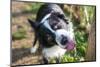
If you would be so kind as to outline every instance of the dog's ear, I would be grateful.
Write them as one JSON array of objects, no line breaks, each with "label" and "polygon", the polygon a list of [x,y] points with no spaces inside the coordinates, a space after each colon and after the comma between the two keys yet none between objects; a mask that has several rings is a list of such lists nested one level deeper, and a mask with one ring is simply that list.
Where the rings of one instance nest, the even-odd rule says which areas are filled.
[{"label": "dog's ear", "polygon": [[39,24],[38,23],[33,21],[29,19],[28,20],[28,21],[34,30],[35,29],[37,28]]}]

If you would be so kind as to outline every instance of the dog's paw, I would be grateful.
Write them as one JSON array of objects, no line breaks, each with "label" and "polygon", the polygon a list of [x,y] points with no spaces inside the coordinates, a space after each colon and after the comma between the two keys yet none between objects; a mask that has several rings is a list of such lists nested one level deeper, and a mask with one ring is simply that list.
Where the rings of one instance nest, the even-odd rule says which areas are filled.
[{"label": "dog's paw", "polygon": [[31,53],[35,53],[37,49],[38,48],[32,47],[30,50]]}]

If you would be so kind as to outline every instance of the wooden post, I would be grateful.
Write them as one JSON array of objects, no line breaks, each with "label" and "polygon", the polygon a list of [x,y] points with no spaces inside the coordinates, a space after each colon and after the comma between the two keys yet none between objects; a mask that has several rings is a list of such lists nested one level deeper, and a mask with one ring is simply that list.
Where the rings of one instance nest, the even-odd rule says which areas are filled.
[{"label": "wooden post", "polygon": [[91,28],[89,32],[89,36],[87,49],[85,59],[87,61],[96,61],[96,26],[95,22],[91,24]]}]

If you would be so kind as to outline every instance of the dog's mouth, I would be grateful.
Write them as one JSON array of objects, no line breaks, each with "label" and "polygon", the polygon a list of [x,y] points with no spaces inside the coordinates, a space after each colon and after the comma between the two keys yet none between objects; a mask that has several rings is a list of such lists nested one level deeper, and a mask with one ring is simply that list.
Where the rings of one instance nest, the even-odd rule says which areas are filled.
[{"label": "dog's mouth", "polygon": [[74,40],[69,38],[69,37],[62,35],[62,38],[60,43],[64,46],[65,49],[69,50],[73,50],[75,46],[75,44]]},{"label": "dog's mouth", "polygon": [[56,32],[56,41],[57,43],[60,47],[69,51],[74,49],[75,45],[75,43],[74,36],[69,34],[66,30],[62,29],[58,30]]},{"label": "dog's mouth", "polygon": [[74,41],[68,41],[70,42],[66,42],[66,44],[64,45],[66,45],[65,49],[67,49],[69,51],[74,49],[75,48],[75,44]]}]

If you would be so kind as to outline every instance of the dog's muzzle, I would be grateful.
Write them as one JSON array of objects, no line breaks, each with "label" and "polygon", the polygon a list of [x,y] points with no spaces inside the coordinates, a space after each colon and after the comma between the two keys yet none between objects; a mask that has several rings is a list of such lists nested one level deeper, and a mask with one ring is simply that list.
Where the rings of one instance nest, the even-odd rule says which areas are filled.
[{"label": "dog's muzzle", "polygon": [[75,42],[73,38],[70,33],[63,29],[60,29],[56,31],[56,41],[60,47],[61,47],[68,50],[73,50],[75,46]]}]

